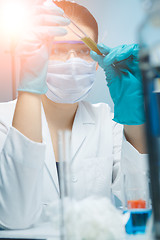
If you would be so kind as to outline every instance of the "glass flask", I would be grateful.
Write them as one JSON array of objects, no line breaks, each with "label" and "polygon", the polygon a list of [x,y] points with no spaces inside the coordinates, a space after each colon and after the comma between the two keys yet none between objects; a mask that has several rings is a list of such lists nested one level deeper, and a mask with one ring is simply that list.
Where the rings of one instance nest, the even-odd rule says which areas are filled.
[{"label": "glass flask", "polygon": [[129,219],[126,225],[126,232],[129,234],[143,234],[146,232],[146,228],[147,224],[152,212],[151,205],[149,190],[148,164],[147,159],[145,159],[143,166],[142,164],[142,169],[137,169],[136,172],[134,171],[128,175],[128,173],[124,173],[123,183],[124,195],[123,209],[125,214],[127,212],[129,215]]}]

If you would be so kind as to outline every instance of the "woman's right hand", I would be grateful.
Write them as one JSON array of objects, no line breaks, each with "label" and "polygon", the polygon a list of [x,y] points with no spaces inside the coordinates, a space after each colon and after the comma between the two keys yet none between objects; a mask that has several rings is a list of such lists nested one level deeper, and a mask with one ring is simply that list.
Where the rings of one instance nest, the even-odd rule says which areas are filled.
[{"label": "woman's right hand", "polygon": [[68,32],[61,26],[65,26],[69,24],[69,20],[63,17],[63,10],[58,7],[53,3],[50,4],[50,6],[45,6],[41,3],[45,0],[40,0],[33,8],[33,13],[31,14],[32,18],[32,26],[23,37],[19,42],[16,50],[16,54],[18,55],[20,62],[20,69],[19,84],[18,91],[28,92],[32,93],[41,94],[45,94],[47,91],[46,76],[48,68],[48,62],[53,41],[54,37],[59,36],[63,36]]},{"label": "woman's right hand", "polygon": [[33,9],[34,12],[33,17],[33,21],[34,23],[32,27],[23,38],[18,45],[17,52],[19,56],[20,60],[20,81],[18,89],[19,93],[13,119],[12,126],[15,128],[25,136],[31,140],[35,142],[42,142],[42,132],[41,109],[41,94],[45,94],[47,90],[46,79],[48,68],[48,62],[53,42],[54,36],[62,36],[66,34],[66,30],[60,26],[65,26],[69,24],[69,21],[63,17],[63,10],[54,5],[49,7],[42,5],[43,0],[39,0],[41,5],[36,5]]}]

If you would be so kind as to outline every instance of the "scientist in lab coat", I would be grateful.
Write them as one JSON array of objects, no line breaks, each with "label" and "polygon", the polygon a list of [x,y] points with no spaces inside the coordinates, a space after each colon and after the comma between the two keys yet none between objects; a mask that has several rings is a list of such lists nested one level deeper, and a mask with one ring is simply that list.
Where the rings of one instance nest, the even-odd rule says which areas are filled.
[{"label": "scientist in lab coat", "polygon": [[[112,193],[122,200],[121,181],[122,171],[129,175],[137,171],[143,171],[146,160],[144,138],[144,113],[142,88],[140,78],[138,78],[137,57],[137,45],[122,46],[112,49],[99,45],[100,50],[106,57],[99,56],[93,52],[89,53],[87,48],[68,28],[68,35],[65,29],[69,22],[63,15],[62,7],[66,14],[76,22],[96,41],[98,40],[98,27],[95,19],[86,8],[75,3],[62,1],[48,7],[40,4],[36,6],[34,27],[18,46],[18,52],[21,61],[20,80],[17,100],[0,104],[0,224],[2,228],[17,229],[27,228],[39,221],[45,209],[49,203],[60,198],[59,184],[56,165],[58,161],[57,146],[57,130],[71,130],[72,163],[73,165],[72,180],[76,197],[80,199],[93,195],[111,198]],[[108,105],[103,103],[91,104],[83,101],[92,87],[95,79],[96,62],[104,69],[108,86],[115,105],[115,112],[114,117]]]}]

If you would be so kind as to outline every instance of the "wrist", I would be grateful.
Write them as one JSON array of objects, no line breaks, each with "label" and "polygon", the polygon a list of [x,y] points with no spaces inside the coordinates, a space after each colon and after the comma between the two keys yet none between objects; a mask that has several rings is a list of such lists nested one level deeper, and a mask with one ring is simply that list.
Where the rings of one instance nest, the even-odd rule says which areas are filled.
[{"label": "wrist", "polygon": [[126,138],[126,139],[133,147],[137,149],[138,152],[142,154],[146,154],[147,153],[146,142],[145,125],[146,124],[143,124],[139,125],[124,125],[124,134]]},{"label": "wrist", "polygon": [[30,99],[31,101],[31,99],[41,102],[41,95],[40,94],[27,92],[22,91],[18,91],[18,99]]},{"label": "wrist", "polygon": [[33,141],[38,142],[42,142],[42,133],[41,114],[41,95],[25,92],[19,92],[13,119],[12,124],[13,127],[15,128],[25,136]]}]

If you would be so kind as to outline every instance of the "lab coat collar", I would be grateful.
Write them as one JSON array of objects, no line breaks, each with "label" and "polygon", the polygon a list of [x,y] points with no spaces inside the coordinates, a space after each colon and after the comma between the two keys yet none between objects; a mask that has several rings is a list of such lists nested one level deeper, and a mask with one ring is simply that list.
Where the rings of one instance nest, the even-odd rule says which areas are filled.
[{"label": "lab coat collar", "polygon": [[[91,113],[91,108],[90,103],[83,101],[81,102],[80,102],[78,107],[79,113],[81,116],[82,125],[83,124],[95,124],[95,119],[93,115]],[[78,110],[77,113],[78,115]]]},{"label": "lab coat collar", "polygon": [[[79,150],[83,144],[86,138],[86,137],[90,130],[90,127],[95,124],[95,121],[93,117],[89,112],[87,109],[86,104],[88,104],[89,103],[81,102],[80,102],[76,113],[72,129],[71,142],[71,153],[72,161],[73,161],[77,154]],[[85,128],[85,125],[88,125],[88,128]]]},{"label": "lab coat collar", "polygon": [[[71,140],[71,155],[72,161],[73,161],[84,142],[91,128],[95,123],[95,122],[94,118],[86,106],[90,103],[80,102],[76,113],[72,129]],[[57,172],[55,158],[52,143],[48,125],[43,107],[43,105],[41,105],[42,113],[42,132],[43,140],[46,144],[46,151],[45,164],[50,175],[52,179],[58,194],[59,194],[59,188],[58,177]],[[85,128],[86,124],[89,127]]]},{"label": "lab coat collar", "polygon": [[43,142],[47,143],[46,144],[46,149],[45,164],[50,175],[52,179],[56,189],[58,195],[60,196],[59,185],[57,171],[55,157],[53,149],[52,142],[50,134],[48,125],[45,114],[44,110],[43,105],[41,105],[42,117],[42,132]]}]

